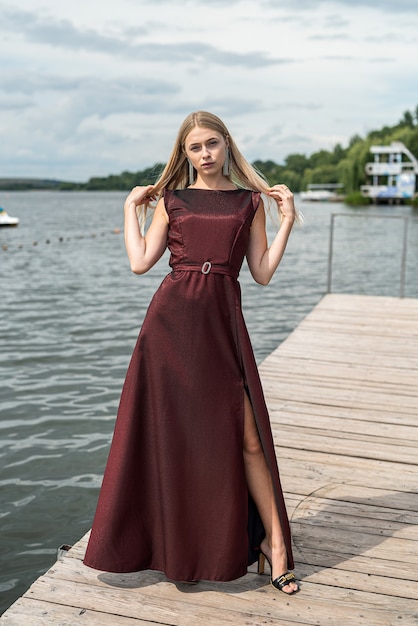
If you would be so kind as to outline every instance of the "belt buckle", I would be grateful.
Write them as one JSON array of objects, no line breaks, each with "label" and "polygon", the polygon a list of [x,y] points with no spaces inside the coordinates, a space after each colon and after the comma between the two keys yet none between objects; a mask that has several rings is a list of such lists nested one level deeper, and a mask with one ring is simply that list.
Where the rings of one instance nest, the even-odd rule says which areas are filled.
[{"label": "belt buckle", "polygon": [[207,275],[211,270],[211,266],[212,268],[211,262],[207,261],[205,262],[204,262],[201,268],[201,273],[205,275]]}]

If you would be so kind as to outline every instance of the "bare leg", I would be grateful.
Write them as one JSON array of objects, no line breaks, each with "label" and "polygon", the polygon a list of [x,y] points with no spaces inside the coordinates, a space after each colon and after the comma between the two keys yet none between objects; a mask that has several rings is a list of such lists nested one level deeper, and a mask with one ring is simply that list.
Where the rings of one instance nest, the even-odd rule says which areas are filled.
[{"label": "bare leg", "polygon": [[[271,478],[259,437],[251,404],[245,392],[244,397],[245,420],[244,425],[244,460],[248,489],[256,505],[267,535],[261,545],[262,551],[272,563],[272,578],[274,579],[287,571],[287,554],[272,486]],[[299,587],[292,582],[282,588],[285,593],[292,593]]]}]

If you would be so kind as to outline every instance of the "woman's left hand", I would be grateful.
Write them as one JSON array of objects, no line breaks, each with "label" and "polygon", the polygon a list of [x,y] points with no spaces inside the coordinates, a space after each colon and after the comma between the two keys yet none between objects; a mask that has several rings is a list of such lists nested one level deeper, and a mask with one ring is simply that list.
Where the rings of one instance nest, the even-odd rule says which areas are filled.
[{"label": "woman's left hand", "polygon": [[278,184],[280,185],[275,185],[269,189],[268,195],[276,200],[278,206],[283,218],[286,218],[293,221],[296,219],[296,209],[294,203],[294,197],[292,192],[287,186],[283,184]]},{"label": "woman's left hand", "polygon": [[153,192],[154,188],[153,185],[148,185],[146,186],[137,186],[133,188],[127,197],[124,204],[125,208],[130,207],[128,206],[136,207],[142,204],[148,204],[152,201],[155,201],[156,197]]}]

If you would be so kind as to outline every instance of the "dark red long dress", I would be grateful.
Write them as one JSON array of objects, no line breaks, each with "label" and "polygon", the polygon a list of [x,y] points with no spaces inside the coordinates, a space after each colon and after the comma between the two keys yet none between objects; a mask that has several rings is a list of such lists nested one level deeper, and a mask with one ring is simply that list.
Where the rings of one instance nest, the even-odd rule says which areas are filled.
[{"label": "dark red long dress", "polygon": [[245,190],[221,191],[186,189],[165,192],[165,204],[169,219],[168,243],[172,272],[165,278],[151,302],[134,350],[123,389],[111,448],[84,563],[99,570],[125,572],[149,569],[162,571],[172,580],[201,579],[223,581],[235,579],[246,573],[248,564],[256,560],[264,529],[246,485],[243,457],[244,389],[250,397],[260,437],[270,471],[288,553],[288,567],[293,568],[290,532],[277,466],[268,414],[250,341],[242,314],[240,288],[237,277],[247,250],[251,224],[259,202],[260,194]]}]

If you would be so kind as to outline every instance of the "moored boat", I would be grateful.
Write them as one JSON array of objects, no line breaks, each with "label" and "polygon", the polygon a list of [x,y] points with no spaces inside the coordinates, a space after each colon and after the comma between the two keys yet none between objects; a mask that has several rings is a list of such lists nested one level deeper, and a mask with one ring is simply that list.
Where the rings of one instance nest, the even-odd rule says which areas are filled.
[{"label": "moored boat", "polygon": [[331,183],[329,184],[309,184],[306,191],[300,192],[300,198],[302,201],[317,202],[321,202],[342,201],[341,191],[344,185],[337,183]]},{"label": "moored boat", "polygon": [[19,218],[10,216],[8,214],[1,206],[0,209],[0,227],[9,226],[17,226],[19,223]]}]

